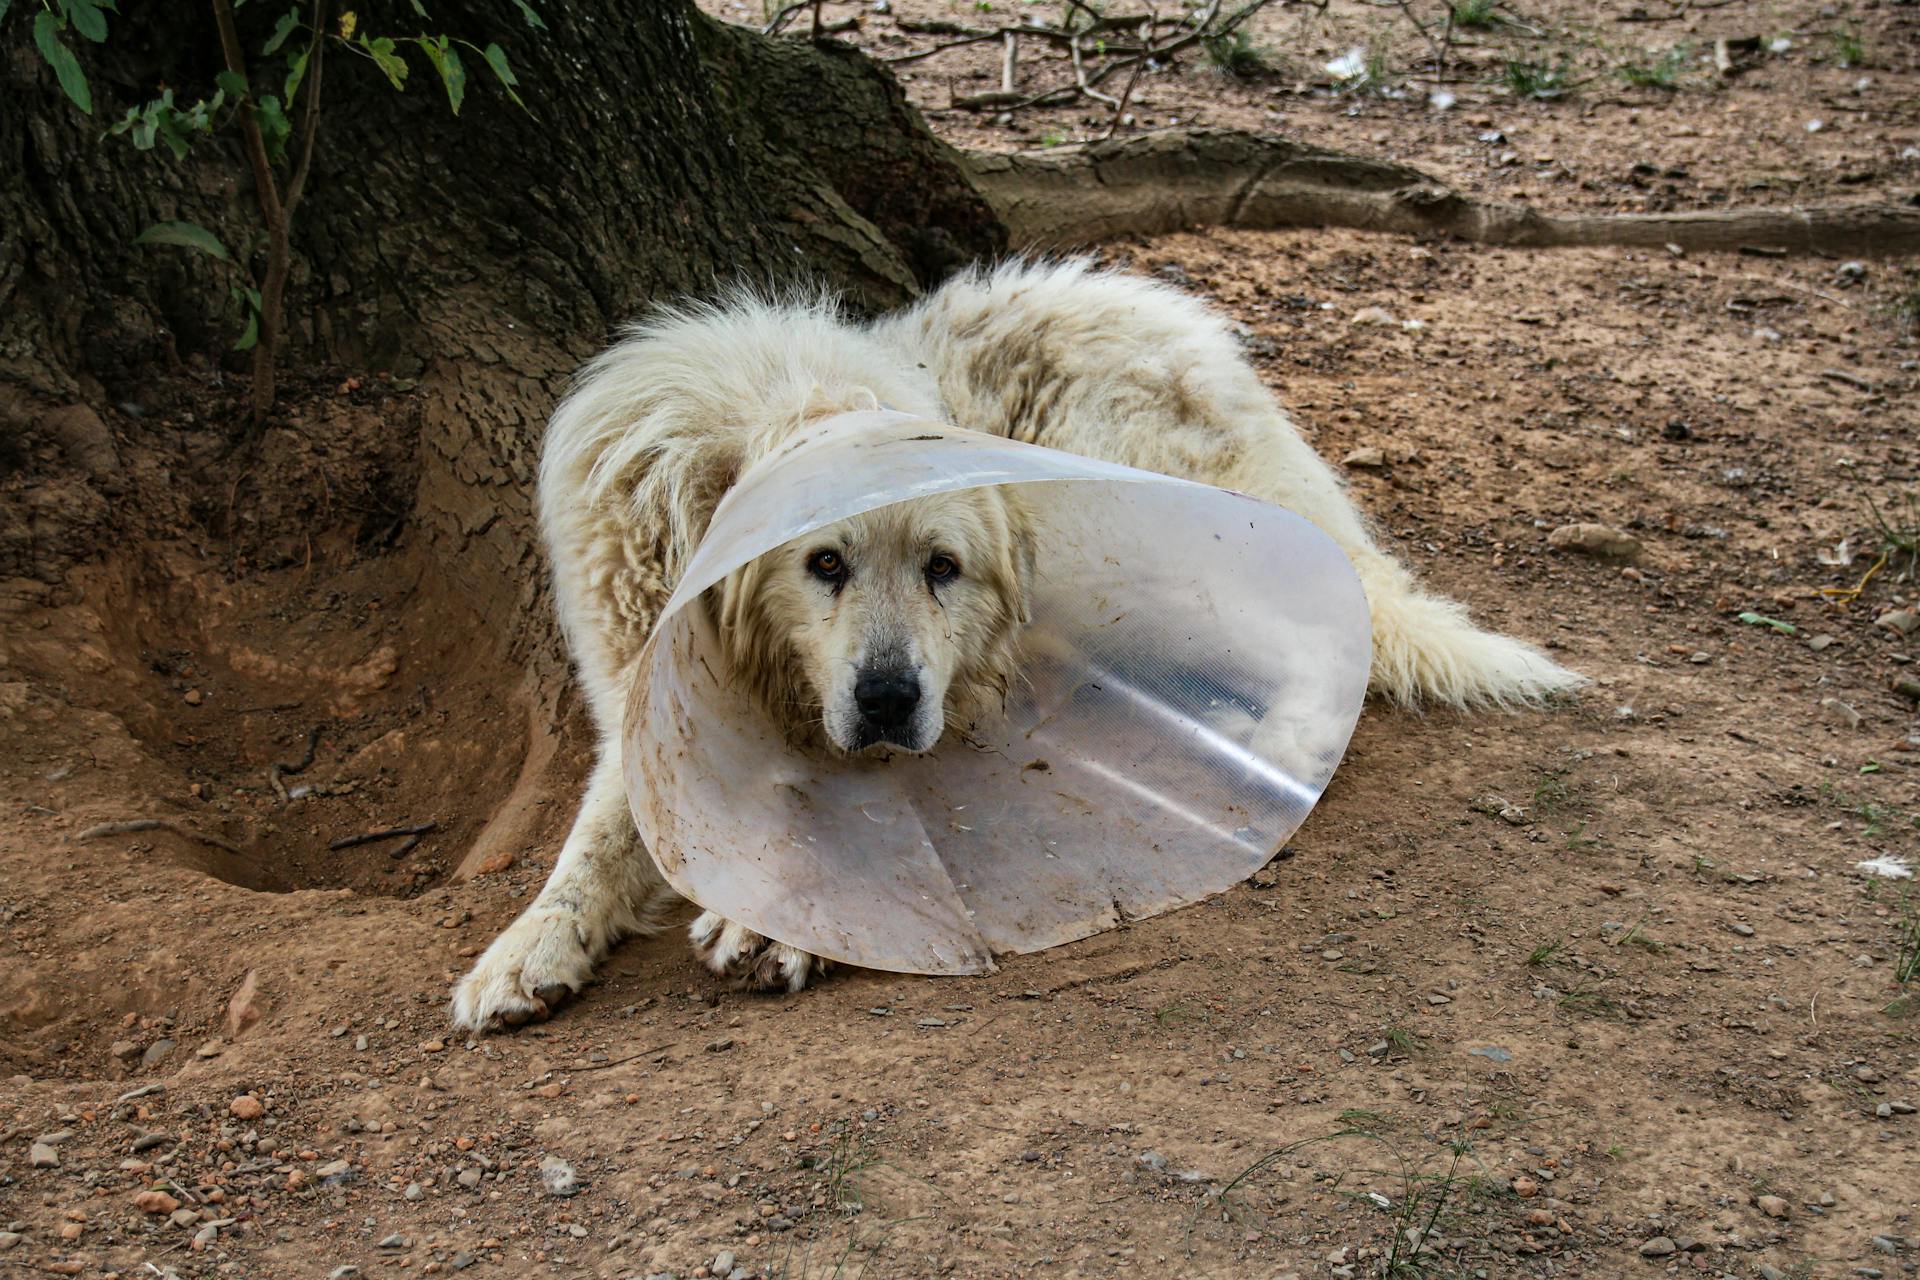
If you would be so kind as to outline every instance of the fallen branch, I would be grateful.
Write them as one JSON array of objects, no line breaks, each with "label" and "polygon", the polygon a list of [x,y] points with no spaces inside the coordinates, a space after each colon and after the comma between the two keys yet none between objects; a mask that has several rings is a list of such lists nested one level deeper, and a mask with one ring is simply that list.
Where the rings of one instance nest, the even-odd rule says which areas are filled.
[{"label": "fallen branch", "polygon": [[969,152],[965,159],[979,189],[1008,227],[1015,245],[1031,249],[1065,249],[1134,234],[1153,234],[1205,226],[1248,228],[1338,227],[1413,235],[1448,236],[1474,243],[1520,247],[1622,246],[1656,248],[1672,243],[1688,250],[1891,255],[1920,252],[1920,208],[1873,203],[1851,205],[1641,214],[1543,214],[1529,207],[1478,200],[1408,166],[1307,146],[1273,135],[1224,130],[1169,131],[1052,150],[1043,156]]},{"label": "fallen branch", "polygon": [[97,839],[149,831],[161,830],[238,855],[241,851],[238,847],[221,838],[185,827],[167,819],[146,818],[97,824],[80,832],[74,837],[76,842],[85,842]]},{"label": "fallen branch", "polygon": [[676,1046],[678,1041],[667,1043],[633,1054],[599,1063],[589,1063],[572,1067],[556,1068],[556,1071],[581,1072],[606,1069],[642,1059],[654,1057]]},{"label": "fallen branch", "polygon": [[1136,60],[1125,86],[1111,115],[1107,128],[1100,141],[1106,141],[1111,139],[1123,120],[1126,107],[1131,99],[1144,65],[1144,60]]},{"label": "fallen branch", "polygon": [[[418,838],[435,830],[437,825],[435,821],[430,820],[420,824],[383,829],[356,835],[341,837],[329,842],[328,849],[336,851],[404,836],[413,838],[406,848],[418,843]],[[396,852],[395,857],[402,856]]]},{"label": "fallen branch", "polygon": [[[992,31],[944,21],[896,22],[900,29],[957,36],[955,40],[927,49],[885,59],[889,64],[916,61],[950,49],[981,43],[999,36],[1005,43],[1001,89],[951,98],[950,105],[954,109],[1015,111],[1034,106],[1061,105],[1085,98],[1111,108],[1114,122],[1102,137],[1111,137],[1142,69],[1149,63],[1164,64],[1175,55],[1203,41],[1226,38],[1273,0],[1250,0],[1217,26],[1223,0],[1212,0],[1192,14],[1167,24],[1180,35],[1158,44],[1154,35],[1162,20],[1151,14],[1106,19],[1079,0],[1068,0],[1071,7],[1090,16],[1088,26],[1075,28],[1070,19],[1065,29],[1035,25],[1002,27]],[[1067,49],[1074,83],[1024,95],[1013,88],[1017,40],[1021,37],[1037,38]],[[1087,67],[1088,37],[1115,30],[1131,30],[1142,36],[1140,47],[1099,46],[1098,54],[1107,60],[1095,70]],[[1130,70],[1128,89],[1117,98],[1100,90],[1099,85],[1123,70]]]}]

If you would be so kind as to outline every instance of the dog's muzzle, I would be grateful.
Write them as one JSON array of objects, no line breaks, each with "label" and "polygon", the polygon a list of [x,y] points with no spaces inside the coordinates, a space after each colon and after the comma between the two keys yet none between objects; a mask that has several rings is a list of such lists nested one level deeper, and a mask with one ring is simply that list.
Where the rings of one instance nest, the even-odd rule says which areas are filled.
[{"label": "dog's muzzle", "polygon": [[906,669],[878,670],[869,669],[859,672],[854,687],[854,699],[859,712],[861,747],[889,743],[911,750],[918,748],[912,741],[915,716],[921,702],[922,692],[918,674]]}]

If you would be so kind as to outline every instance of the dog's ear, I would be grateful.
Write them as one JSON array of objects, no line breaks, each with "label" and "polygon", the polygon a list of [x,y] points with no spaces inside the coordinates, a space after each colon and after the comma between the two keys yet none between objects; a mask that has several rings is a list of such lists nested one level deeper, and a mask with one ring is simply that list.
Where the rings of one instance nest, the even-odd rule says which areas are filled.
[{"label": "dog's ear", "polygon": [[796,739],[812,717],[804,712],[812,700],[789,634],[769,601],[770,567],[765,556],[746,563],[702,594],[719,637],[722,654],[732,679],[761,705],[770,718]]}]

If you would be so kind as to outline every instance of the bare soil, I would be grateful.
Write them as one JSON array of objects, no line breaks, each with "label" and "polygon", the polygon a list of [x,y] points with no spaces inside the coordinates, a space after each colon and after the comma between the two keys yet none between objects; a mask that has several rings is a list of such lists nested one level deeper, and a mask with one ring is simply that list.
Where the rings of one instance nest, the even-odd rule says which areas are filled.
[{"label": "bare soil", "polygon": [[[449,983],[540,886],[576,795],[524,779],[577,776],[586,735],[570,700],[536,714],[521,659],[485,641],[527,585],[452,581],[410,522],[424,392],[374,378],[318,382],[237,469],[208,423],[233,419],[240,394],[196,367],[154,373],[136,398],[99,403],[113,457],[75,446],[1,478],[0,842],[0,1272],[324,1277],[334,1271],[696,1277],[724,1250],[751,1275],[1557,1276],[1910,1274],[1920,1262],[1920,984],[1901,984],[1920,916],[1911,884],[1860,875],[1856,862],[1920,845],[1915,671],[1911,548],[1888,555],[1869,502],[1913,539],[1920,381],[1908,264],[1590,250],[1498,251],[1341,232],[1229,232],[1111,245],[1106,256],[1209,296],[1240,325],[1250,354],[1325,455],[1347,458],[1355,492],[1401,555],[1490,624],[1546,643],[1595,683],[1573,708],[1519,717],[1369,711],[1328,796],[1281,860],[1214,901],[960,980],[845,972],[794,998],[736,996],[695,966],[680,935],[627,944],[558,1020],[506,1038],[452,1038],[442,1011]],[[1192,65],[1152,82],[1153,114],[1280,127],[1364,151],[1367,141],[1473,187],[1616,208],[1910,191],[1914,26],[1900,7],[1857,9],[1878,116],[1826,106],[1850,82],[1809,54],[1826,19],[1810,6],[1728,6],[1611,35],[1794,29],[1799,51],[1728,88],[1455,107],[1250,89]],[[1627,563],[1549,549],[1553,528],[1593,520],[1642,543]],[[431,820],[437,828],[398,859],[399,840],[329,849],[337,838]],[[1520,141],[1504,166],[1464,133],[1477,112]],[[1289,55],[1310,68],[1349,37],[1333,26]],[[1029,129],[941,115],[962,142]],[[1326,23],[1387,24],[1389,11],[1335,6]],[[79,840],[97,824],[141,819],[173,826]],[[180,1221],[135,1202],[150,1189],[179,1202]],[[1688,173],[1636,187],[1632,163]],[[578,1186],[542,1179],[545,1159],[567,1161]]]},{"label": "bare soil", "polygon": [[[1558,210],[1637,212],[1908,198],[1920,183],[1920,116],[1913,93],[1920,62],[1920,27],[1907,4],[1734,1],[1711,4],[1553,0],[1493,6],[1487,26],[1446,31],[1439,0],[1417,0],[1409,6],[1449,53],[1444,78],[1436,73],[1431,45],[1395,5],[1332,0],[1324,6],[1276,3],[1256,13],[1243,29],[1255,64],[1236,75],[1198,46],[1142,74],[1117,124],[1114,109],[1089,99],[1010,110],[956,108],[954,101],[1002,88],[1003,45],[992,40],[893,65],[912,102],[956,145],[985,150],[1035,150],[1174,127],[1224,127],[1279,132],[1304,142],[1412,164],[1466,192]],[[910,58],[957,40],[911,28],[936,20],[980,32],[1030,23],[1060,27],[1064,5],[1023,0],[890,0],[884,14],[868,3],[824,3],[823,19],[859,24],[836,35],[882,59]],[[1069,51],[1051,42],[1021,39],[1014,88],[1031,95],[1075,84]],[[756,0],[702,0],[707,10],[735,22],[760,21]],[[1369,77],[1346,84],[1328,65],[1356,50]],[[1532,68],[1543,96],[1515,94],[1509,66]],[[1723,77],[1712,60],[1717,39],[1734,43],[1735,71]],[[1100,92],[1118,98],[1128,77],[1120,73],[1101,83]],[[804,33],[811,21],[803,10],[786,29]],[[1116,16],[1149,6],[1099,5]],[[1741,40],[1762,46],[1741,54]]]}]

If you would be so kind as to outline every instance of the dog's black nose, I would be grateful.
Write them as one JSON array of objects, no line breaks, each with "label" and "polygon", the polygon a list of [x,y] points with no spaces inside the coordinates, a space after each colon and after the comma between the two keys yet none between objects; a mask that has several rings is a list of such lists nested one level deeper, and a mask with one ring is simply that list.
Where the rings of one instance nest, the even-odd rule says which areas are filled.
[{"label": "dog's black nose", "polygon": [[858,675],[854,689],[855,701],[868,728],[878,734],[883,735],[905,729],[920,700],[921,690],[917,676],[909,671],[867,671]]}]

